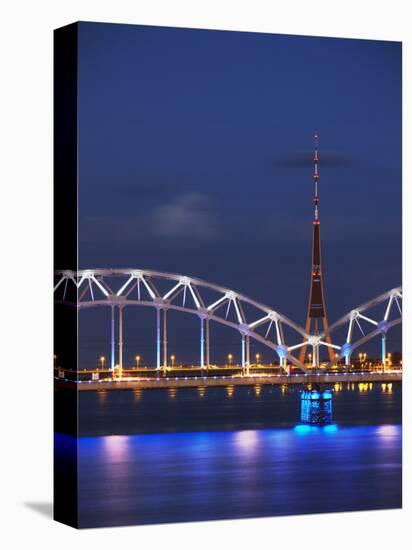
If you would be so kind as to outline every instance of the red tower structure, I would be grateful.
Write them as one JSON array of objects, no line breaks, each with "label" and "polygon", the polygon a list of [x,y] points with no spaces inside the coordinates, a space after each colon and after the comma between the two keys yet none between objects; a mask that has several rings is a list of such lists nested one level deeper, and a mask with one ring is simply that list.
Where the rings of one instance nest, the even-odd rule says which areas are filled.
[{"label": "red tower structure", "polygon": [[[321,328],[326,331],[328,327],[328,323],[325,304],[323,286],[323,277],[321,255],[320,230],[319,209],[318,183],[319,179],[318,166],[318,133],[314,134],[314,171],[313,175],[314,183],[314,213],[313,226],[312,249],[312,265],[310,283],[309,298],[307,311],[305,328],[307,333],[318,334],[321,332]],[[301,348],[299,359],[303,363],[305,360],[307,347],[306,345]],[[333,348],[328,346],[329,359],[332,361],[334,357]],[[319,364],[319,357],[313,357],[313,364]],[[312,352],[319,354],[319,348],[317,347]],[[326,341],[331,344],[330,337],[326,337]]]}]

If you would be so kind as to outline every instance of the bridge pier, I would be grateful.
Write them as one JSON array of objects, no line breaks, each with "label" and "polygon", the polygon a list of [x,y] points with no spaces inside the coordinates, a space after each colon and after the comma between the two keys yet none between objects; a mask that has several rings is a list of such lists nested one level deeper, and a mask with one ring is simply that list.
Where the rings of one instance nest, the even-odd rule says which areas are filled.
[{"label": "bridge pier", "polygon": [[118,306],[119,310],[119,365],[120,373],[122,372],[123,366],[123,314],[122,310],[124,306],[120,305]]},{"label": "bridge pier", "polygon": [[319,345],[313,345],[312,348],[312,367],[315,368],[319,368],[319,363],[320,365],[319,358]]},{"label": "bridge pier", "polygon": [[163,367],[166,372],[167,366],[167,310],[165,307],[163,310]]},{"label": "bridge pier", "polygon": [[243,333],[241,333],[241,353],[242,369],[242,373],[244,374],[246,363],[246,359],[245,340],[245,334]]},{"label": "bridge pier", "polygon": [[210,319],[206,318],[206,367],[208,370],[210,363],[210,353],[209,334],[209,320]]},{"label": "bridge pier", "polygon": [[332,421],[332,393],[330,390],[322,389],[320,386],[316,385],[313,389],[306,389],[301,392],[301,422],[305,424],[314,425],[321,425],[330,424]]},{"label": "bridge pier", "polygon": [[160,353],[161,347],[161,342],[160,321],[160,309],[158,306],[156,309],[156,366],[157,370],[161,370],[161,357]]},{"label": "bridge pier", "polygon": [[386,363],[386,333],[382,333],[381,342],[381,350],[382,366],[384,371],[385,371]]},{"label": "bridge pier", "polygon": [[204,350],[205,346],[204,327],[204,316],[200,314],[200,366],[203,370],[205,368],[204,361]]},{"label": "bridge pier", "polygon": [[352,347],[350,342],[348,338],[346,342],[342,347],[341,350],[341,354],[344,356],[345,360],[345,366],[348,367],[351,365],[351,361]]},{"label": "bridge pier", "polygon": [[110,363],[112,372],[114,372],[115,362],[115,310],[114,305],[111,305],[111,361]]},{"label": "bridge pier", "polygon": [[289,370],[287,367],[287,357],[288,349],[284,344],[280,344],[277,349],[277,353],[279,357],[279,367],[285,369],[289,374]]},{"label": "bridge pier", "polygon": [[246,335],[246,374],[249,375],[250,373],[250,339],[249,335]]}]

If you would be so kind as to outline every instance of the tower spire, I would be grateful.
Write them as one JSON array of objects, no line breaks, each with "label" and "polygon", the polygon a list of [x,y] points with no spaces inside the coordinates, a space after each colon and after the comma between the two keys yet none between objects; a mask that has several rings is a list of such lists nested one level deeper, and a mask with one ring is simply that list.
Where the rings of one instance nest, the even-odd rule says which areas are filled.
[{"label": "tower spire", "polygon": [[[324,332],[328,329],[328,325],[323,288],[323,278],[321,256],[320,225],[319,214],[319,206],[318,183],[319,179],[318,164],[319,160],[318,153],[318,133],[314,132],[314,139],[313,173],[314,187],[314,214],[312,236],[312,265],[310,283],[309,299],[305,325],[307,333],[319,334],[322,324]],[[300,361],[304,363],[306,352],[306,345],[301,348]],[[328,345],[329,358],[333,361],[333,348]],[[318,357],[314,358],[313,364],[319,365],[319,350],[315,349]],[[326,336],[327,344],[331,344],[330,336]]]},{"label": "tower spire", "polygon": [[315,131],[314,138],[314,172],[313,176],[314,182],[314,219],[318,221],[318,206],[319,202],[318,191],[318,182],[319,178],[318,169],[318,135]]}]

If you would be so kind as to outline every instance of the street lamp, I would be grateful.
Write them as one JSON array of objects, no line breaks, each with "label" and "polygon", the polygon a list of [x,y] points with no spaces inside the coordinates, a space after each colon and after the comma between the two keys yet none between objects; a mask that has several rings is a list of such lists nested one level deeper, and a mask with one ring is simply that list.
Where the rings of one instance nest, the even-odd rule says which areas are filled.
[{"label": "street lamp", "polygon": [[256,357],[256,365],[259,366],[260,355],[258,352],[255,357]]},{"label": "street lamp", "polygon": [[171,355],[171,358],[172,368],[174,367],[175,357],[174,355]]},{"label": "street lamp", "polygon": [[101,368],[103,371],[105,362],[105,357],[103,356],[100,357]]},{"label": "street lamp", "polygon": [[232,365],[232,360],[233,356],[232,354],[228,354],[229,367],[230,366]]},{"label": "street lamp", "polygon": [[141,359],[139,355],[138,354],[135,358],[136,362],[136,366],[137,370],[139,368],[140,360]]},{"label": "street lamp", "polygon": [[309,360],[309,364],[313,363],[312,362],[312,355],[310,352],[308,355]]}]

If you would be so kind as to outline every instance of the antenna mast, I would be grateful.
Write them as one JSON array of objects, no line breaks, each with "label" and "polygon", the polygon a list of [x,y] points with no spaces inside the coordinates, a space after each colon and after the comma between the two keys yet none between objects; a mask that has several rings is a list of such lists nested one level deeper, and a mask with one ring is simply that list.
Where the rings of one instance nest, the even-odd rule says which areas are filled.
[{"label": "antenna mast", "polygon": [[318,135],[316,132],[314,135],[314,172],[313,176],[314,182],[314,218],[317,222],[318,218],[318,206],[319,202],[318,191],[318,181],[319,177],[318,170]]},{"label": "antenna mast", "polygon": [[[323,326],[323,330],[326,331],[328,327],[328,323],[325,304],[323,286],[323,279],[321,253],[319,209],[318,181],[319,179],[318,164],[318,132],[314,133],[314,154],[313,158],[314,168],[313,176],[314,184],[314,212],[312,240],[312,265],[310,283],[309,298],[307,311],[305,328],[307,333],[319,334],[321,325]],[[319,353],[319,345],[313,351],[313,366],[319,366],[320,362]],[[329,344],[328,349],[329,359],[332,361],[334,356],[330,336],[326,336],[326,342]],[[305,361],[307,346],[305,345],[301,349],[299,358],[301,362]]]}]

